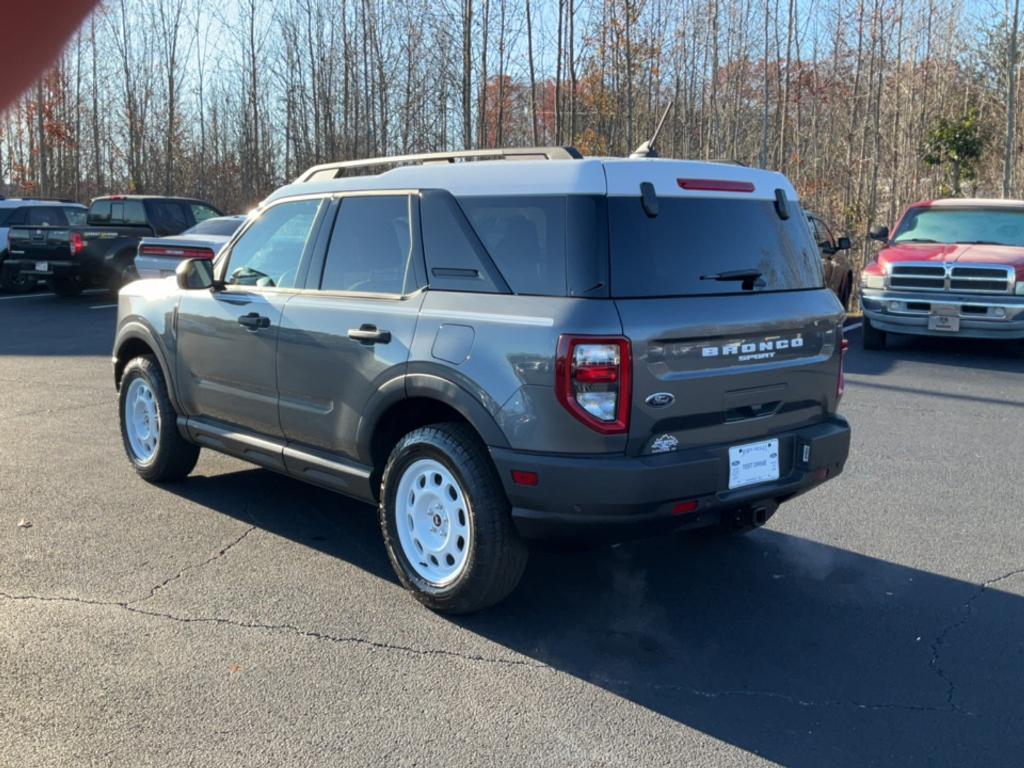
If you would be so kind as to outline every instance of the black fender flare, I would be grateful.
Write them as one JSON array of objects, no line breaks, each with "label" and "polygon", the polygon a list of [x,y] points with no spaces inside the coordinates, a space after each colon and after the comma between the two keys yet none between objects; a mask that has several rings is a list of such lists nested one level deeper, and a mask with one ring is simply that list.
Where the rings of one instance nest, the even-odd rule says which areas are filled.
[{"label": "black fender flare", "polygon": [[494,417],[479,400],[463,387],[447,378],[435,374],[418,372],[397,376],[380,385],[374,395],[367,403],[357,428],[356,443],[362,461],[368,464],[372,462],[371,447],[373,436],[384,414],[393,406],[404,400],[418,398],[435,400],[453,408],[476,430],[487,446],[509,448],[508,441]]},{"label": "black fender flare", "polygon": [[175,382],[167,356],[162,344],[158,340],[158,336],[149,324],[140,319],[134,319],[126,322],[119,327],[115,340],[112,362],[115,370],[115,385],[120,387],[120,376],[118,368],[128,362],[122,358],[122,350],[129,341],[140,341],[146,344],[153,352],[161,368],[168,390],[168,395],[176,412],[181,415],[182,411],[176,391]]}]

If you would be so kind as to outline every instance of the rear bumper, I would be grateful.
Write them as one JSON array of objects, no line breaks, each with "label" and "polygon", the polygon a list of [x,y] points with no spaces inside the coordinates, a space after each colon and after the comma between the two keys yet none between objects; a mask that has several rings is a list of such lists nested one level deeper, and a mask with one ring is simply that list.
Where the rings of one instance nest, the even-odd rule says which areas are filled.
[{"label": "rear bumper", "polygon": [[[5,264],[12,270],[17,270],[18,274],[36,277],[42,280],[49,279],[82,279],[89,275],[83,263],[77,261],[63,260],[8,259]],[[47,270],[40,270],[36,268],[38,264],[45,261],[47,265]]]},{"label": "rear bumper", "polygon": [[[816,486],[841,472],[849,452],[850,428],[844,418],[835,415],[824,422],[794,431],[764,435],[764,439],[777,437],[780,442],[780,480],[729,491],[728,445],[718,445],[641,457],[586,457],[538,454],[491,448],[491,453],[511,503],[513,519],[524,538],[617,539],[635,538],[677,528],[696,528],[718,524],[722,517],[739,511],[765,508],[770,515],[778,504]],[[540,482],[534,487],[513,484],[512,470],[536,472]],[[676,516],[672,511],[679,501],[697,500],[697,510]]]},{"label": "rear bumper", "polygon": [[[1024,338],[1024,298],[1002,294],[998,295],[938,293],[922,291],[863,290],[862,299],[863,311],[874,327],[884,332],[943,337],[958,337],[1014,340]],[[929,330],[929,317],[935,312],[938,305],[944,307],[943,313],[959,317],[960,331]]]}]

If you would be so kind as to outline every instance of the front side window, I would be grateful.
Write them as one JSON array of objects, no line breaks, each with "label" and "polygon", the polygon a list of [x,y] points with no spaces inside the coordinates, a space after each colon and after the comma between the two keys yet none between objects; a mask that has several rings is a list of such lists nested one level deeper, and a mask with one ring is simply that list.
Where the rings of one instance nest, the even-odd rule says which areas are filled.
[{"label": "front side window", "polygon": [[218,212],[212,208],[206,205],[195,203],[190,204],[192,214],[195,222],[201,222],[221,215]]},{"label": "front side window", "polygon": [[410,230],[409,197],[395,196],[346,197],[341,203],[332,234],[321,284],[321,290],[390,294],[403,294],[405,289],[411,242]]},{"label": "front side window", "polygon": [[908,210],[891,240],[896,243],[991,244],[1024,248],[1024,209],[1008,208],[1004,209],[928,208],[921,207]]},{"label": "front side window", "polygon": [[318,199],[280,203],[265,210],[251,225],[235,244],[229,255],[225,283],[235,285],[265,288],[290,288],[295,286],[300,263],[312,237],[313,225],[322,202]]}]

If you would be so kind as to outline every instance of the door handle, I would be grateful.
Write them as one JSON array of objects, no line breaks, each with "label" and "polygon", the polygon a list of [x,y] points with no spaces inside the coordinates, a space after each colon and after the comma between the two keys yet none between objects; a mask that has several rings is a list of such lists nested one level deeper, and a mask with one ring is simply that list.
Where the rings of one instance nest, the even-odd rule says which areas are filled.
[{"label": "door handle", "polygon": [[359,329],[350,329],[348,332],[348,337],[363,344],[371,345],[377,343],[388,344],[391,340],[391,332],[384,330],[378,330],[376,326],[371,324],[362,324]]},{"label": "door handle", "polygon": [[253,312],[239,316],[237,322],[248,329],[254,331],[262,328],[266,328],[270,326],[270,319],[255,312]]}]

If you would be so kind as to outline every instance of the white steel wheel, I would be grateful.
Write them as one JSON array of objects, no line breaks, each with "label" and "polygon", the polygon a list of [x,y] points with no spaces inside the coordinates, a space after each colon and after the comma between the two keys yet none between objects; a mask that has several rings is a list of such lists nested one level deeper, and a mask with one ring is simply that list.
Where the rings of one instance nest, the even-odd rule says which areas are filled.
[{"label": "white steel wheel", "polygon": [[443,587],[452,583],[462,574],[468,561],[472,538],[471,518],[466,497],[460,483],[449,469],[436,460],[423,458],[414,461],[406,467],[399,481],[395,501],[396,530],[403,553],[417,575],[435,587]]},{"label": "white steel wheel", "polygon": [[161,425],[155,395],[148,383],[142,377],[131,380],[124,402],[124,423],[127,440],[134,459],[141,465],[150,464],[155,458],[159,444]]}]

